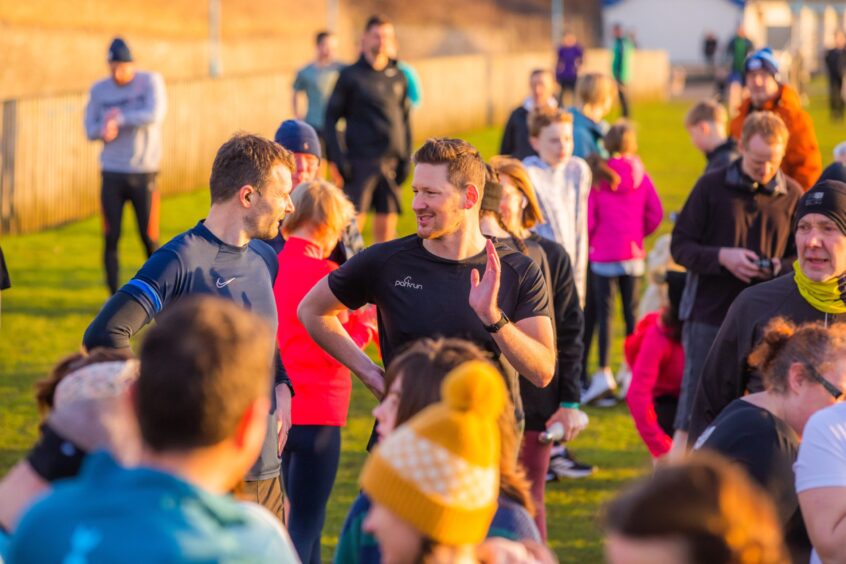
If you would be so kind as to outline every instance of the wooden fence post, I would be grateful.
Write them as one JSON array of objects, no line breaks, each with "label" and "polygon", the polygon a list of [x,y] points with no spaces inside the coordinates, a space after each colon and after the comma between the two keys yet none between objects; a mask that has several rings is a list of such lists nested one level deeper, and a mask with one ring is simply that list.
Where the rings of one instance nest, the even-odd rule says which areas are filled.
[{"label": "wooden fence post", "polygon": [[14,189],[15,175],[15,148],[17,136],[17,101],[13,99],[3,101],[2,110],[0,117],[0,234],[6,234],[15,233],[17,226],[17,219],[15,215]]}]

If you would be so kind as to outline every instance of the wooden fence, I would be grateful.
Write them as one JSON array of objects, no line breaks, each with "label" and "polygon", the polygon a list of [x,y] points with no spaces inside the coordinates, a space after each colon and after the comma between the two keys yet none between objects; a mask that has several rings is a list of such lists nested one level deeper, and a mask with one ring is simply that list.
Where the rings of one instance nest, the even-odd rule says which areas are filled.
[{"label": "wooden fence", "polygon": [[[0,234],[27,233],[94,215],[99,205],[99,145],[86,140],[82,121],[87,92],[68,95],[3,101],[0,116]],[[200,80],[168,85],[168,111],[163,130],[163,156],[158,188],[166,195],[195,190],[206,185],[216,149],[235,131],[243,130],[271,137],[279,123],[290,116],[290,73]],[[470,130],[488,125],[504,123],[513,106],[525,96],[529,69],[548,66],[553,62],[549,53],[531,53],[500,56],[472,55],[411,61],[421,76],[424,98],[414,117],[415,138]],[[665,53],[637,52],[634,70],[643,69],[631,87],[634,96],[664,97],[670,67]],[[586,66],[593,68],[608,67],[606,52],[590,50]]]}]

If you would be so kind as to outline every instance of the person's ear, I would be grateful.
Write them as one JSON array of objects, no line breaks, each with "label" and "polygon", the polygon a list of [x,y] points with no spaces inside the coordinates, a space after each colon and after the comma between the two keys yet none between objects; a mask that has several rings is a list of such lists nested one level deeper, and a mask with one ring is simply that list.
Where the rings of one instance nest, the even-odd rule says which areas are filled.
[{"label": "person's ear", "polygon": [[480,201],[481,197],[480,191],[476,185],[469,182],[466,186],[465,190],[464,209],[470,209],[474,206]]},{"label": "person's ear", "polygon": [[248,208],[254,204],[254,200],[256,191],[251,185],[248,184],[243,186],[239,190],[239,200],[242,206]]},{"label": "person's ear", "polygon": [[798,394],[808,378],[805,376],[806,368],[796,361],[789,366],[787,377],[787,386],[789,391],[794,394]]}]

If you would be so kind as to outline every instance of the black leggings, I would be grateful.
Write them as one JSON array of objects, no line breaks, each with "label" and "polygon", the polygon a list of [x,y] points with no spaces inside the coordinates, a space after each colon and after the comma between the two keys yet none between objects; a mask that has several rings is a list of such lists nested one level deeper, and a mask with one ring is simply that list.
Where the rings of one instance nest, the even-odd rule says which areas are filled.
[{"label": "black leggings", "polygon": [[618,96],[621,108],[622,117],[627,118],[630,116],[630,110],[628,102],[628,98],[625,84],[621,82],[617,81]]},{"label": "black leggings", "polygon": [[829,77],[829,101],[831,118],[835,120],[842,120],[844,115],[843,80]]},{"label": "black leggings", "polygon": [[338,468],[341,443],[341,428],[337,426],[292,425],[282,456],[282,477],[286,493],[290,503],[290,510],[287,521],[288,531],[299,556],[303,564],[319,564],[321,535],[325,520],[326,508],[332,489]]},{"label": "black leggings", "polygon": [[635,310],[637,306],[639,277],[625,275],[613,277],[608,277],[593,273],[592,275],[594,286],[594,301],[598,326],[599,367],[608,367],[608,352],[610,341],[610,326],[614,293],[612,284],[615,280],[619,287],[622,303],[622,310],[627,336],[631,334],[635,327]]},{"label": "black leggings", "polygon": [[582,338],[583,343],[581,383],[583,388],[587,388],[588,384],[588,367],[589,355],[596,327],[596,310],[594,297],[595,291],[593,278],[595,277],[588,263],[587,272],[585,303],[583,314],[584,324]]},{"label": "black leggings", "polygon": [[148,257],[158,248],[158,193],[155,188],[155,173],[117,173],[103,171],[102,176],[101,205],[103,214],[105,243],[104,254],[104,262],[107,284],[112,294],[118,291],[118,242],[121,234],[122,214],[125,201],[130,201],[135,213],[141,240]]}]

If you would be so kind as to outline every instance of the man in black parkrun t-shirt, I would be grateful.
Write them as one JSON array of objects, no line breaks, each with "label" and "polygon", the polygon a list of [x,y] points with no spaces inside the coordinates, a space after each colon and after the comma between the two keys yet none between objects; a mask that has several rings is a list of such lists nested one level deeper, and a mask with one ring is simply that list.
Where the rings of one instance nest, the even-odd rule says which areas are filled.
[{"label": "man in black parkrun t-shirt", "polygon": [[483,236],[479,226],[479,209],[485,177],[485,165],[476,149],[462,139],[430,139],[414,154],[413,209],[417,218],[417,234],[371,247],[361,252],[318,283],[302,301],[298,315],[314,341],[356,374],[378,398],[384,393],[383,371],[358,349],[337,320],[337,312],[371,303],[377,306],[381,352],[386,367],[404,345],[423,337],[456,337],[466,339],[491,352],[499,362],[519,408],[517,372],[539,387],[549,384],[555,369],[555,345],[549,311],[549,299],[543,276],[532,260],[502,243],[494,243]]}]

